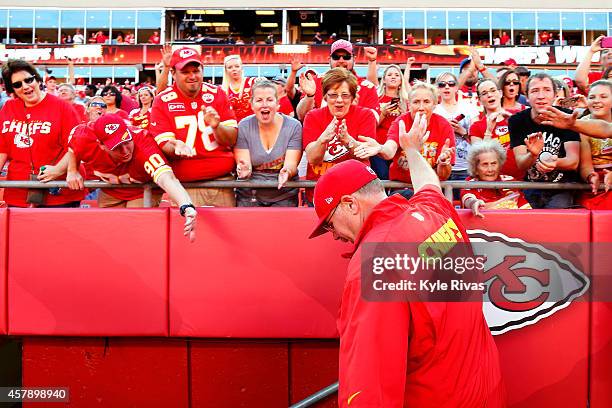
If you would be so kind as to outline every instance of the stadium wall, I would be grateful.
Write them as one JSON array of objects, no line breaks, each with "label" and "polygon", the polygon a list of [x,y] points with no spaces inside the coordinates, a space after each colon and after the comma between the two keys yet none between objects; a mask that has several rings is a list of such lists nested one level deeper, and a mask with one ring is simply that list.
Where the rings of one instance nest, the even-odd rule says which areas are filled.
[{"label": "stadium wall", "polygon": [[[337,346],[335,322],[347,261],[339,255],[350,247],[325,237],[307,241],[315,217],[311,209],[199,209],[197,242],[190,244],[181,234],[181,219],[176,210],[163,209],[127,210],[52,210],[0,209],[0,331],[23,338],[23,386],[70,386],[72,407],[108,406],[215,406],[279,407],[294,403],[337,379]],[[612,339],[610,303],[573,300],[542,317],[533,314],[512,330],[495,333],[511,407],[585,407],[589,400],[591,408],[610,407],[612,383]],[[534,210],[530,212],[491,211],[483,221],[462,210],[461,216],[468,230],[511,242],[528,242],[554,250],[560,246],[612,241],[612,212]],[[588,274],[595,268],[610,272],[610,253],[595,253],[587,246],[569,253],[564,259]],[[321,406],[336,406],[333,398]]]}]

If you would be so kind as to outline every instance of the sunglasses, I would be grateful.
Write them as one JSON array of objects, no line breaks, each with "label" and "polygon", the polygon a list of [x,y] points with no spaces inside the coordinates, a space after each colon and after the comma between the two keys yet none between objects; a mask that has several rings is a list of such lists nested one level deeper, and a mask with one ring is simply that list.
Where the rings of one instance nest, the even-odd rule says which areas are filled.
[{"label": "sunglasses", "polygon": [[107,107],[107,105],[105,103],[101,102],[93,102],[88,106],[92,107],[96,107],[106,109]]},{"label": "sunglasses", "polygon": [[441,81],[437,83],[438,88],[444,88],[448,85],[450,87],[454,87],[458,84],[454,81],[450,81],[444,82],[446,81]]},{"label": "sunglasses", "polygon": [[24,82],[26,84],[31,84],[37,79],[33,76],[31,76],[21,81],[17,81],[12,83],[11,85],[13,89],[19,89],[23,86]]},{"label": "sunglasses", "polygon": [[338,60],[342,59],[346,61],[353,59],[351,54],[344,54],[340,55],[336,54],[332,54],[331,57],[332,59],[337,61]]},{"label": "sunglasses", "polygon": [[115,96],[117,95],[113,92],[107,91],[108,92],[104,92],[100,95],[103,96]]},{"label": "sunglasses", "polygon": [[520,81],[505,81],[505,85],[520,85]]}]

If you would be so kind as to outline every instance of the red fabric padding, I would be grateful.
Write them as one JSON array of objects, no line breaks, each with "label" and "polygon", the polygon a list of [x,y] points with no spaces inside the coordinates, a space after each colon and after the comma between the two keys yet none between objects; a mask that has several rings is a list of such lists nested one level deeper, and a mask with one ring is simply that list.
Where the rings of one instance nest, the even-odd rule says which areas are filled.
[{"label": "red fabric padding", "polygon": [[[506,384],[509,406],[514,408],[553,407],[561,406],[570,407],[587,406],[588,367],[589,305],[587,301],[574,301],[566,307],[536,322],[532,318],[530,325],[495,336],[500,355],[503,376]],[[474,217],[466,210],[459,212],[467,230],[483,230],[500,232],[510,238],[517,238],[555,250],[565,246],[545,243],[588,243],[590,239],[590,212],[583,210],[571,210],[559,211],[549,210],[485,212],[485,220]],[[578,269],[588,273],[590,253],[584,244],[576,255],[568,258]],[[558,250],[567,257],[567,251]]]},{"label": "red fabric padding", "polygon": [[[289,343],[290,367],[290,403],[294,404],[335,382],[338,381],[338,340],[328,340],[326,341],[298,341]],[[316,404],[316,408],[331,408],[338,407],[337,398],[337,394],[333,395]]]},{"label": "red fabric padding", "polygon": [[190,354],[191,407],[263,407],[287,407],[289,389],[288,376],[289,367],[287,342],[263,341],[192,341]]},{"label": "red fabric padding", "polygon": [[[595,286],[598,293],[594,295],[594,300],[607,298],[608,302],[595,301],[591,304],[591,320],[590,381],[590,408],[605,408],[612,407],[612,302],[610,302],[610,294],[612,290],[608,284],[612,275],[612,228],[612,211],[592,211],[592,239],[594,243],[592,261],[595,278]],[[604,284],[598,286],[598,278],[607,278]],[[605,291],[607,295],[600,294]]]},{"label": "red fabric padding", "polygon": [[8,281],[9,335],[126,336],[167,336],[167,210],[44,209],[11,209],[9,213],[9,231],[10,235]]},{"label": "red fabric padding", "polygon": [[4,335],[7,334],[7,291],[6,287],[7,277],[7,257],[8,235],[7,226],[8,214],[8,210],[4,208],[0,208],[0,334]]},{"label": "red fabric padding", "polygon": [[182,340],[132,339],[123,339],[25,338],[23,342],[23,387],[69,387],[70,397],[70,404],[54,403],[23,403],[24,408],[55,407],[63,407],[68,405],[73,408],[112,407],[147,407],[153,408],[188,407],[188,357],[186,341]]},{"label": "red fabric padding", "polygon": [[308,241],[308,236],[317,222],[313,209],[266,209],[199,209],[196,243],[191,244],[181,236],[181,217],[175,209],[170,212],[170,335],[175,336],[204,337],[294,338],[328,338],[337,336],[336,323],[340,298],[348,262],[340,255],[350,249],[350,245],[334,242],[328,235]]}]

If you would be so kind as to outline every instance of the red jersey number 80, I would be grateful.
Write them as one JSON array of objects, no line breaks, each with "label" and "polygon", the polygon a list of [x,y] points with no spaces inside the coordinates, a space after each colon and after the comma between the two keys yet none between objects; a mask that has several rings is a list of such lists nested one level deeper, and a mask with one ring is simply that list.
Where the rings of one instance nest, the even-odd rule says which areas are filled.
[{"label": "red jersey number 80", "polygon": [[213,131],[211,127],[206,125],[204,119],[204,114],[201,110],[197,115],[181,116],[175,117],[175,124],[177,129],[182,129],[187,127],[187,136],[185,141],[186,145],[193,149],[194,148],[198,131],[200,132],[203,146],[205,150],[212,151],[218,148],[219,146],[214,137]]}]

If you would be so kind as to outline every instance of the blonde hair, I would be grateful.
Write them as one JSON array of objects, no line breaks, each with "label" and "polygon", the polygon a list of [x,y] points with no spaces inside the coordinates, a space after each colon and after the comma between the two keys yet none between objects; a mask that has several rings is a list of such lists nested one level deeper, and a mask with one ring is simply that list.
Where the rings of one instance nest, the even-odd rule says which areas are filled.
[{"label": "blonde hair", "polygon": [[434,104],[438,104],[438,95],[436,87],[428,83],[420,81],[416,81],[409,91],[408,92],[408,101],[410,102],[414,95],[417,89],[425,89],[429,91],[432,95],[433,97]]},{"label": "blonde hair", "polygon": [[393,68],[397,69],[400,75],[400,85],[398,91],[398,95],[400,99],[400,106],[402,111],[406,111],[407,107],[408,93],[405,86],[404,88],[404,76],[401,69],[399,65],[395,64],[390,64],[392,65],[387,66],[383,72],[378,88],[378,96],[380,97],[386,95],[386,87],[384,83],[384,78],[389,70]]},{"label": "blonde hair", "polygon": [[[227,72],[226,65],[227,62],[233,59],[237,59],[240,63],[242,66],[242,60],[240,56],[236,54],[231,54],[233,55],[228,55],[225,57],[223,62],[224,66],[223,78],[221,86],[223,90],[227,93],[228,93],[230,86],[230,80],[229,76]],[[244,86],[244,80],[243,80],[240,86],[239,94],[243,94],[242,93]]]}]

